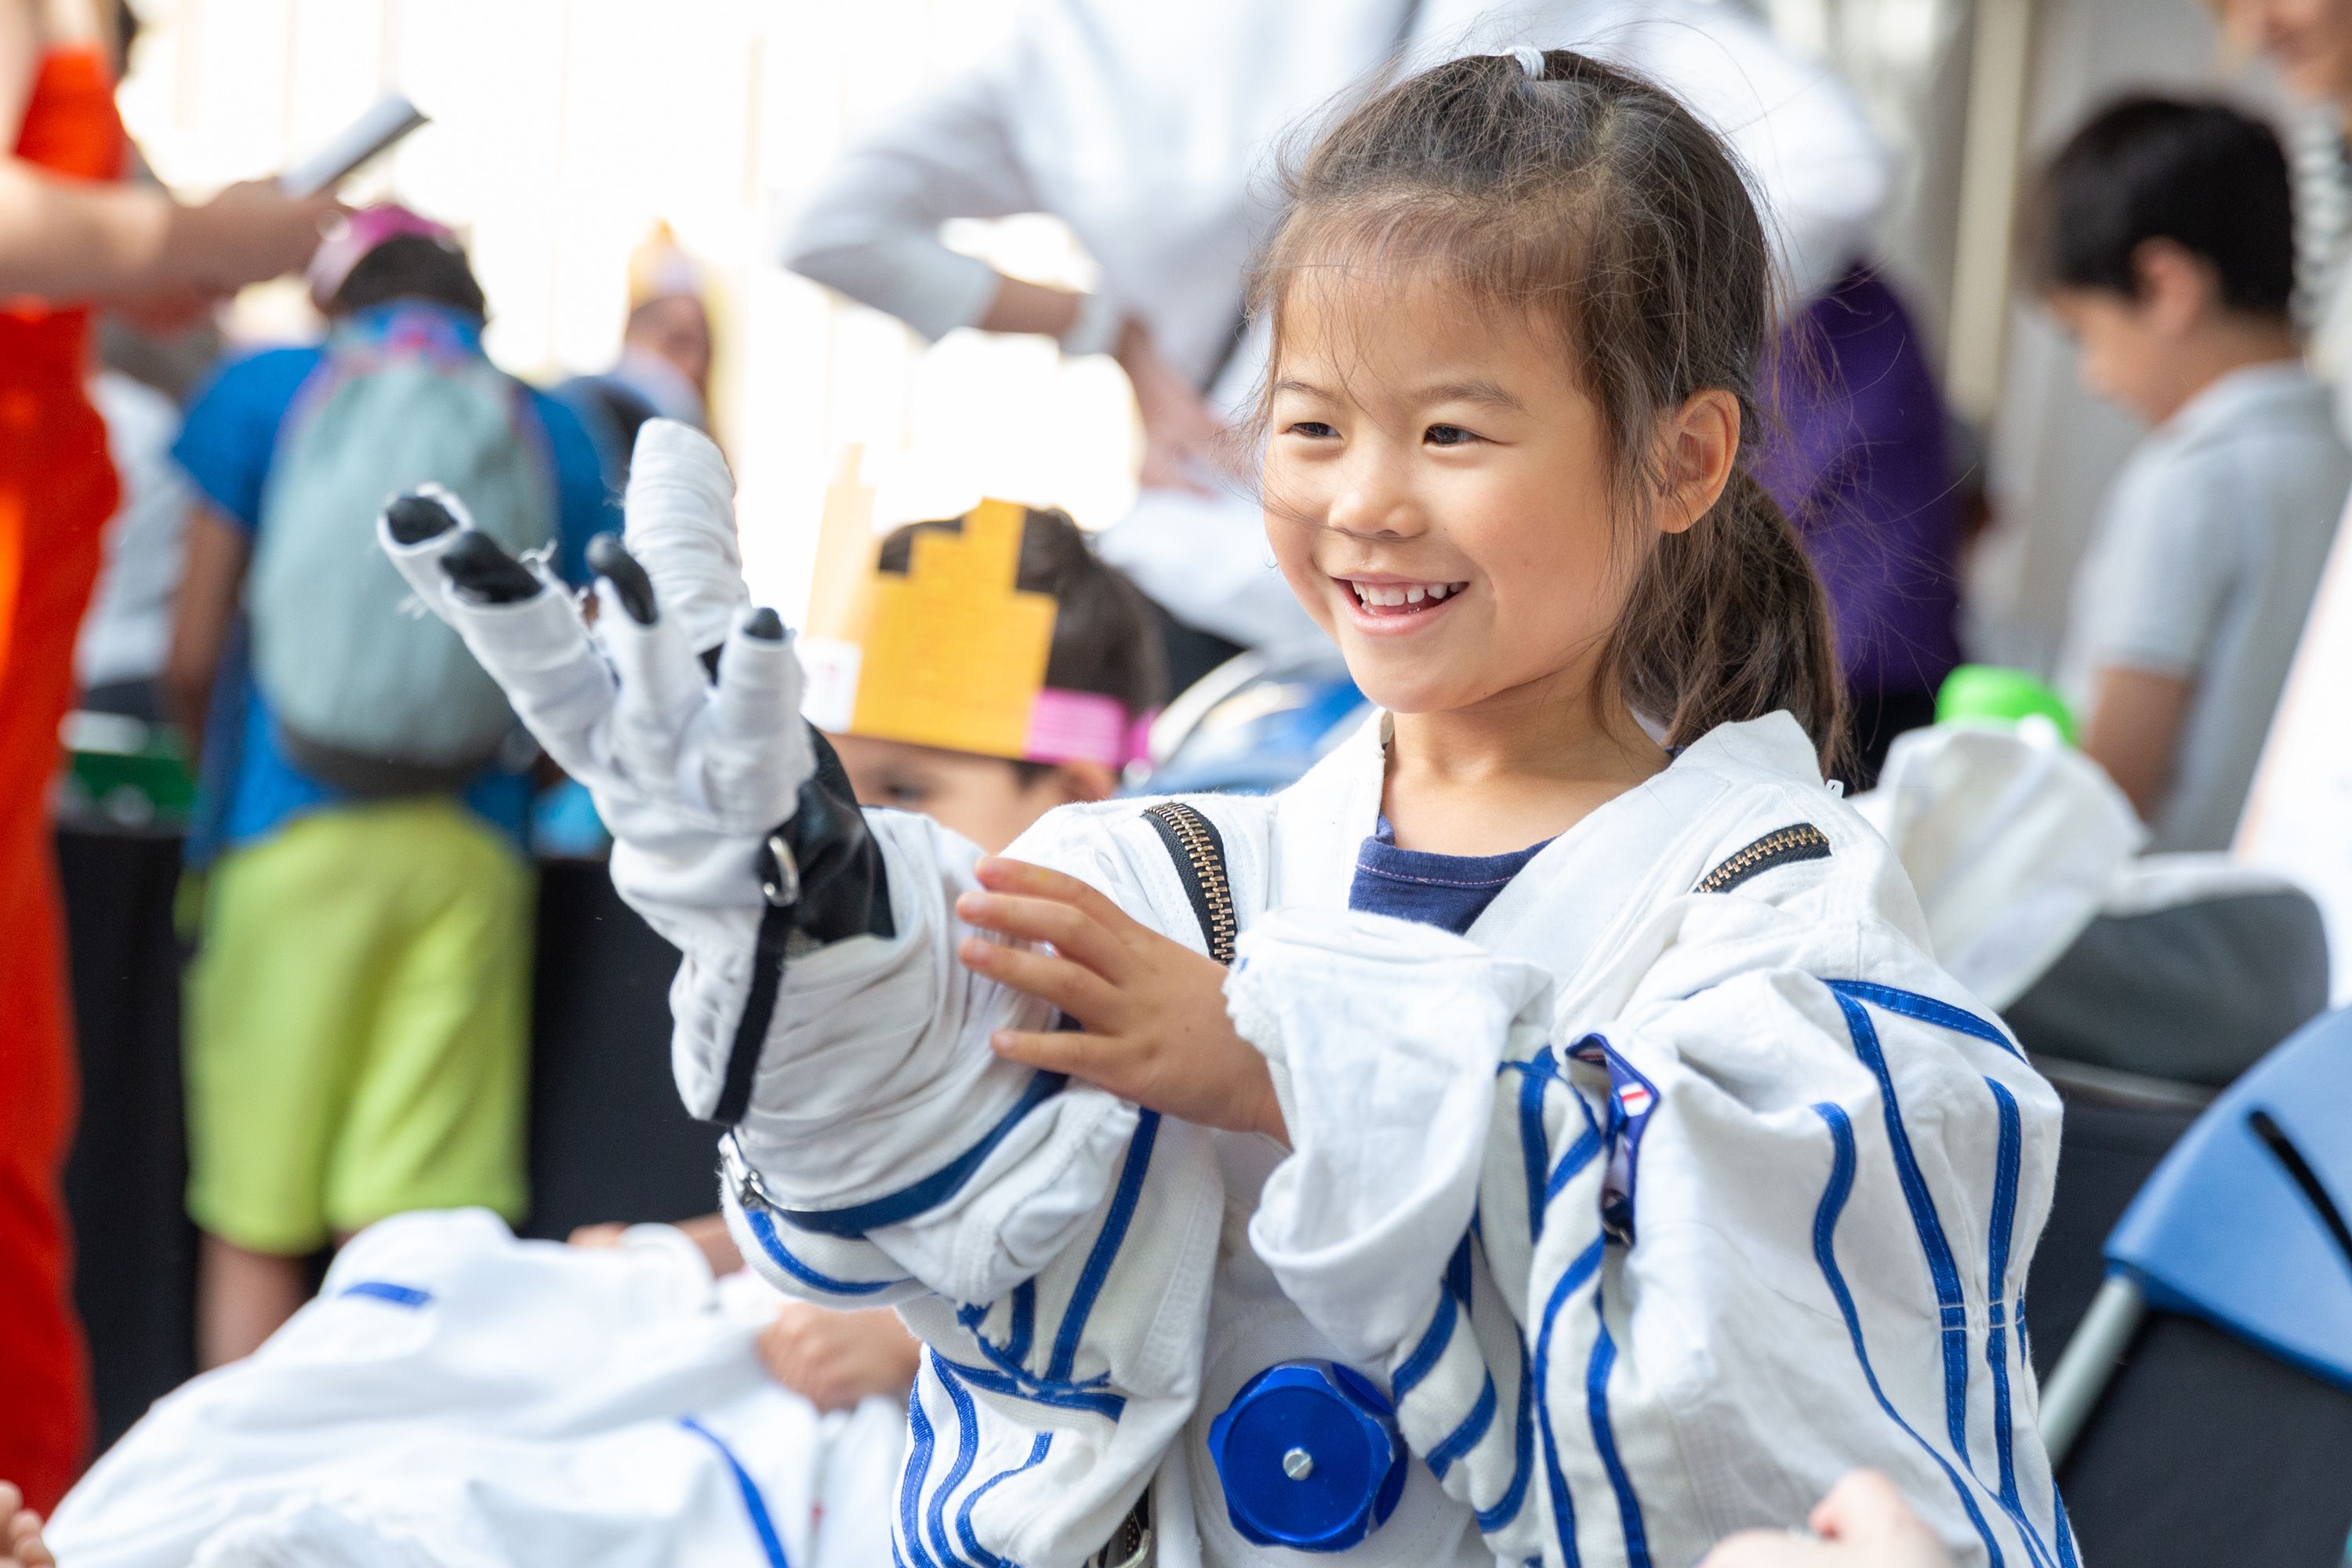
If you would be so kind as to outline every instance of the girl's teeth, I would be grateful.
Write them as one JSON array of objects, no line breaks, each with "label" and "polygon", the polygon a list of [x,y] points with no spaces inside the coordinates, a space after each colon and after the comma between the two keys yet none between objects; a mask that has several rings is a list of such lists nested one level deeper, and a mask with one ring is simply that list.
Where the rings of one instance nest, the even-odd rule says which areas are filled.
[{"label": "girl's teeth", "polygon": [[1460,585],[1444,584],[1421,584],[1402,585],[1353,583],[1351,586],[1361,603],[1368,606],[1398,607],[1442,601],[1456,592]]}]

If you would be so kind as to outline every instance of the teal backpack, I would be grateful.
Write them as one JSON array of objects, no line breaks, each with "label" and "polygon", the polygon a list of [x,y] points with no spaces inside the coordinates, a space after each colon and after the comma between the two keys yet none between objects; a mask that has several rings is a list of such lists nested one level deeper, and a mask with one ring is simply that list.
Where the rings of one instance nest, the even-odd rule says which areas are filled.
[{"label": "teal backpack", "polygon": [[484,531],[515,555],[544,547],[554,535],[554,484],[543,435],[524,405],[528,391],[499,371],[437,310],[423,308],[339,326],[286,419],[262,496],[257,541],[245,595],[256,679],[276,718],[279,742],[290,763],[325,783],[368,798],[456,790],[497,757],[515,727],[507,700],[447,626],[407,603],[410,590],[377,545],[376,519],[389,499],[430,480],[455,493]]}]

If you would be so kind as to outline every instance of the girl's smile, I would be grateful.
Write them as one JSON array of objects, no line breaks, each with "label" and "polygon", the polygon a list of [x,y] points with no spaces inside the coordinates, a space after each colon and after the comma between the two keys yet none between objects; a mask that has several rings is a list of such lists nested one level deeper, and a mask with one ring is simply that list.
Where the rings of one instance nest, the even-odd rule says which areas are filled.
[{"label": "girl's smile", "polygon": [[1339,592],[1341,607],[1363,634],[1381,637],[1409,635],[1433,625],[1445,609],[1458,606],[1460,596],[1471,587],[1468,582],[1412,580],[1388,574],[1364,573],[1331,578]]}]

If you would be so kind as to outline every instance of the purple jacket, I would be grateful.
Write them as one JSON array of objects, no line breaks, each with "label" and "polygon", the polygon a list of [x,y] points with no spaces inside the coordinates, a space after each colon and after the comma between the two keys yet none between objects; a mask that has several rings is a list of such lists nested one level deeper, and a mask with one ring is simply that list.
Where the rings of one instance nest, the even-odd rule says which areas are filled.
[{"label": "purple jacket", "polygon": [[1902,302],[1873,272],[1858,266],[1794,321],[1781,337],[1764,414],[1768,431],[1757,474],[1793,520],[1828,590],[1843,668],[1853,691],[1933,691],[1959,658],[1955,632],[1958,504],[1948,460],[1945,406],[1921,344]]}]

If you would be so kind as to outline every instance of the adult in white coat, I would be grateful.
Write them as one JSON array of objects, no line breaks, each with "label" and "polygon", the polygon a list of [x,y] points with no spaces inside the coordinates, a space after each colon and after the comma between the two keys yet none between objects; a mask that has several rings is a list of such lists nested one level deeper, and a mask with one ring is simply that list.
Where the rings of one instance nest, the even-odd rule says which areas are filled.
[{"label": "adult in white coat", "polygon": [[[1053,335],[1073,354],[1114,353],[1133,383],[1146,433],[1139,504],[1104,540],[1104,552],[1179,621],[1230,644],[1265,647],[1311,631],[1272,564],[1228,434],[1258,389],[1265,347],[1243,319],[1243,276],[1281,197],[1277,159],[1286,138],[1402,58],[1406,66],[1525,44],[1576,49],[1627,67],[1666,85],[1728,140],[1748,170],[1777,240],[1787,300],[1801,302],[1830,285],[1855,258],[1888,189],[1885,159],[1849,90],[1822,67],[1794,58],[1739,5],[1705,0],[1310,0],[1286,5],[1224,0],[1163,7],[1104,0],[1036,0],[1001,50],[962,76],[916,99],[837,160],[787,234],[785,265],[936,338],[959,328]],[[1098,291],[1083,296],[1010,279],[940,243],[942,222],[1045,211],[1066,221],[1101,269]]]}]

